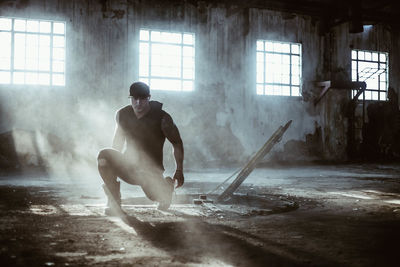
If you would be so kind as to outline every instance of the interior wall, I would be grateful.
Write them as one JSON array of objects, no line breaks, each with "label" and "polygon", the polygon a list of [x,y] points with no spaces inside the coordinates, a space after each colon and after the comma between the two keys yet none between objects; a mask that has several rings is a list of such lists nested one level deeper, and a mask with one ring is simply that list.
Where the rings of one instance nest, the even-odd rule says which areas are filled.
[{"label": "interior wall", "polygon": [[[345,23],[335,27],[324,37],[326,42],[326,56],[327,66],[325,69],[325,80],[347,81],[351,81],[351,53],[352,49],[356,49],[374,51],[385,52],[389,52],[389,82],[388,86],[393,88],[398,94],[399,90],[399,79],[398,74],[400,70],[399,62],[400,54],[399,37],[398,30],[386,25],[380,24],[365,28],[364,32],[355,34],[349,34],[349,24]],[[350,91],[338,90],[330,90],[317,106],[320,110],[324,140],[324,157],[328,159],[347,159],[347,144],[348,118],[346,114],[350,97]],[[360,101],[357,108],[356,113],[358,120],[362,121],[362,105]],[[375,101],[366,101],[365,108],[365,114],[369,104],[377,102]],[[368,122],[368,116],[365,115],[365,121]],[[361,124],[356,127],[361,127]]]},{"label": "interior wall", "polygon": [[[316,126],[323,126],[324,159],[342,159],[345,152],[346,138],[346,124],[340,104],[348,99],[347,95],[331,91],[320,106],[314,107],[311,100],[316,90],[314,82],[339,77],[350,77],[350,46],[361,49],[386,50],[398,59],[398,42],[387,28],[360,35],[349,35],[346,25],[338,26],[328,35],[320,35],[318,23],[310,17],[258,9],[250,9],[215,4],[155,1],[103,1],[31,0],[5,3],[0,6],[0,16],[66,21],[67,30],[66,71],[66,87],[56,88],[0,85],[0,133],[16,128],[36,131],[50,132],[74,144],[71,148],[74,153],[94,164],[98,149],[111,145],[117,109],[130,103],[127,97],[129,85],[138,78],[138,36],[140,28],[194,32],[196,36],[196,67],[195,90],[191,92],[168,92],[152,91],[152,98],[164,103],[164,109],[170,113],[181,132],[185,147],[185,163],[187,167],[226,166],[244,161],[262,146],[274,131],[289,120],[294,121],[276,150],[282,150],[287,140],[305,140],[306,135],[314,132]],[[259,96],[255,94],[255,45],[257,39],[297,42],[302,43],[302,59],[303,97]],[[398,72],[399,66],[397,60],[390,60],[390,81],[397,91],[399,80],[393,73]],[[168,167],[173,165],[170,157],[166,159]],[[171,146],[166,146],[166,152],[170,152]],[[328,58],[329,64],[323,63]]]}]

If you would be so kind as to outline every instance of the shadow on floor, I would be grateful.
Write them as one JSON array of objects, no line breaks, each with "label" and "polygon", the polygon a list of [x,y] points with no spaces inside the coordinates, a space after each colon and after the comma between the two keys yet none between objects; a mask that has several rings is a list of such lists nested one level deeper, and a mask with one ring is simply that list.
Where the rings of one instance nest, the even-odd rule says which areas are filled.
[{"label": "shadow on floor", "polygon": [[[254,236],[247,233],[231,227],[222,225],[213,225],[194,218],[186,220],[182,222],[149,223],[140,221],[135,216],[127,215],[122,218],[126,224],[130,225],[140,236],[151,243],[154,247],[162,249],[167,252],[172,256],[173,260],[183,263],[204,263],[205,259],[210,260],[215,259],[234,266],[303,266],[313,264],[304,261],[304,256],[301,260],[296,259],[296,252],[291,251],[291,248],[282,248],[282,245],[259,239],[253,239]],[[331,264],[325,259],[318,259],[317,262],[323,262],[325,266],[335,266],[336,264]],[[315,261],[316,255],[310,255]],[[290,251],[287,255],[285,255],[285,251]],[[305,252],[299,252],[303,256]]]}]

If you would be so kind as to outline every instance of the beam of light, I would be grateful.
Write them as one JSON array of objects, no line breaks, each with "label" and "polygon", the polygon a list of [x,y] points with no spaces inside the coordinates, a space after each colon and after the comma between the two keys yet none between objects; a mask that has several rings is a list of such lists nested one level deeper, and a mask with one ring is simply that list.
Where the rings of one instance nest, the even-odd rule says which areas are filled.
[{"label": "beam of light", "polygon": [[125,223],[121,218],[117,217],[107,217],[108,220],[114,223],[114,224],[122,229],[127,232],[136,236],[138,235],[136,231],[130,226]]},{"label": "beam of light", "polygon": [[73,205],[60,205],[60,208],[67,213],[72,216],[92,216],[96,214],[83,205],[79,204],[75,204]]},{"label": "beam of light", "polygon": [[32,213],[38,215],[50,215],[55,214],[59,211],[58,210],[55,206],[49,205],[31,205],[29,209],[31,212]]},{"label": "beam of light", "polygon": [[360,194],[357,192],[328,192],[331,194],[341,195],[344,196],[354,198],[367,199],[365,200],[377,199],[372,197],[371,197]]},{"label": "beam of light", "polygon": [[385,200],[384,202],[392,204],[395,204],[400,205],[400,200],[398,199],[393,199],[389,200]]}]

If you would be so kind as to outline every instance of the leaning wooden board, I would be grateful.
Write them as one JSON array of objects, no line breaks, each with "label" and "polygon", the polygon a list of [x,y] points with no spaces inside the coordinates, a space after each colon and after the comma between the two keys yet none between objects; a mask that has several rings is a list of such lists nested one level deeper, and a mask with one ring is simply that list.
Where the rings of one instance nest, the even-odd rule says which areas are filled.
[{"label": "leaning wooden board", "polygon": [[254,169],[259,162],[259,161],[263,159],[268,152],[272,149],[274,145],[280,141],[282,137],[285,132],[289,127],[293,120],[291,120],[284,125],[286,126],[280,126],[263,146],[251,159],[239,173],[236,178],[228,188],[218,197],[218,201],[222,201],[228,199],[244,181]]}]

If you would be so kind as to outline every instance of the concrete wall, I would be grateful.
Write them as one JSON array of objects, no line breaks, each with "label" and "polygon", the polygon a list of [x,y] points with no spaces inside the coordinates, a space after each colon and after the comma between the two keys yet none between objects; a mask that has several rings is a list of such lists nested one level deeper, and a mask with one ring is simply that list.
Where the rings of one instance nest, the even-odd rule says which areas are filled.
[{"label": "concrete wall", "polygon": [[[342,159],[345,153],[346,137],[346,123],[342,117],[341,105],[349,96],[331,91],[318,107],[314,107],[311,100],[319,92],[313,85],[314,81],[327,80],[337,76],[350,77],[350,47],[386,51],[391,55],[390,68],[390,82],[395,89],[399,89],[399,80],[394,74],[399,72],[398,53],[399,36],[391,34],[390,29],[378,27],[367,33],[350,36],[346,25],[339,26],[324,36],[319,35],[318,23],[309,17],[257,9],[250,9],[217,5],[206,5],[201,0],[198,4],[157,1],[66,1],[47,1],[31,0],[27,1],[10,1],[0,5],[0,15],[5,16],[66,21],[67,29],[66,86],[62,88],[21,87],[0,85],[0,133],[15,128],[50,132],[66,140],[72,140],[74,152],[93,163],[98,149],[110,145],[113,132],[115,111],[121,106],[128,104],[127,94],[129,85],[138,78],[138,36],[140,28],[194,32],[196,36],[196,89],[192,92],[152,92],[152,98],[164,102],[164,107],[173,117],[181,132],[185,145],[186,153],[185,162],[188,167],[227,165],[237,162],[243,162],[253,153],[258,150],[275,130],[289,120],[293,120],[293,124],[276,149],[281,151],[284,143],[290,139],[304,140],[306,134],[313,133],[316,125],[322,126],[324,135],[324,159]],[[303,87],[303,97],[256,96],[255,91],[255,45],[257,39],[297,42],[302,43]],[[167,164],[171,166],[171,158],[166,158]],[[172,147],[166,146],[167,153]]]}]

